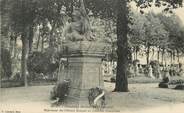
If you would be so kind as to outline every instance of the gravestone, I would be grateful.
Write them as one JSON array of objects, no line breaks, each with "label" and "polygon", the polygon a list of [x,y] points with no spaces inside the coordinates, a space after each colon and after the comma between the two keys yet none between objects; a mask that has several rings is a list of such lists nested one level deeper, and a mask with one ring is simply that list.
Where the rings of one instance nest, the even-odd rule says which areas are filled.
[{"label": "gravestone", "polygon": [[149,65],[148,72],[148,76],[152,78],[153,79],[155,79],[155,76],[153,74],[153,69],[151,65]]}]

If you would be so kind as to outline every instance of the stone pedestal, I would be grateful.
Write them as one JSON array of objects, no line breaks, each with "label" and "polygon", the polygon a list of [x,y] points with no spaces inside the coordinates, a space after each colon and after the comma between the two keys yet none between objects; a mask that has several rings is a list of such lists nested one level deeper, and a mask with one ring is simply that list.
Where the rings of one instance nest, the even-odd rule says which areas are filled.
[{"label": "stone pedestal", "polygon": [[71,81],[71,86],[67,103],[69,104],[73,102],[78,105],[84,106],[88,106],[88,97],[89,89],[97,87],[104,88],[104,83],[102,73],[102,68],[101,63],[102,65],[102,59],[105,55],[104,50],[105,52],[105,45],[104,43],[88,42],[82,41],[84,42],[75,42],[66,44],[67,53],[65,57],[67,57],[68,61],[68,65],[67,66],[64,70],[64,72],[61,76],[60,74],[60,80],[58,81],[62,81],[64,79],[70,79]]}]

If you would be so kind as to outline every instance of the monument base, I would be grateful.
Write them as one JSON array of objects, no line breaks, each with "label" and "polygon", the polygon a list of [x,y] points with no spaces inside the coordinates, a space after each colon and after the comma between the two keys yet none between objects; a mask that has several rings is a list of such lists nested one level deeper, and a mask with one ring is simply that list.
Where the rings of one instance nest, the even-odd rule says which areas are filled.
[{"label": "monument base", "polygon": [[88,99],[89,89],[97,87],[104,89],[104,83],[102,74],[102,70],[101,66],[102,60],[101,55],[98,55],[98,57],[95,53],[95,56],[89,55],[91,56],[82,54],[81,55],[77,54],[69,56],[68,57],[68,65],[64,76],[63,74],[61,78],[60,76],[60,81],[64,80],[65,79],[70,79],[71,81],[71,86],[69,91],[68,102],[73,102],[78,105],[86,106],[90,105],[88,103]]},{"label": "monument base", "polygon": [[103,43],[94,42],[84,41],[80,41],[82,42],[77,42],[67,43],[65,47],[66,47],[67,51],[65,58],[67,58],[67,65],[59,77],[59,81],[63,81],[65,79],[70,79],[71,81],[71,87],[70,87],[68,99],[67,104],[70,102],[72,104],[74,103],[80,106],[87,106],[89,105],[88,101],[89,89],[98,87],[102,89],[104,89],[104,82],[102,72],[102,59],[105,55],[105,53],[104,53],[106,45]]}]

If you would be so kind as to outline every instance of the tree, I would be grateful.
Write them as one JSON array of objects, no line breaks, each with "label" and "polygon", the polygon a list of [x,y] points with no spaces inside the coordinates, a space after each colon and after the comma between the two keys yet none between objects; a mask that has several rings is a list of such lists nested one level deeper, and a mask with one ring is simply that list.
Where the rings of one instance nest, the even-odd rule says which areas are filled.
[{"label": "tree", "polygon": [[[40,1],[36,1],[37,6],[35,10],[36,10],[37,14],[36,20],[35,20],[37,24],[42,25],[42,28],[40,30],[42,34],[42,45],[43,47],[44,39],[44,38],[48,38],[47,39],[49,43],[49,47],[54,48],[52,47],[56,46],[56,41],[57,39],[56,32],[62,32],[62,30],[61,30],[64,25],[65,22],[66,24],[66,13],[71,13],[72,7],[74,5],[70,4],[72,3],[72,0],[67,0],[69,1],[63,0],[38,0]],[[72,14],[67,14],[70,15]]]},{"label": "tree", "polygon": [[149,65],[150,48],[153,47],[155,47],[164,46],[159,44],[163,44],[163,42],[167,42],[168,34],[168,32],[164,29],[164,25],[161,22],[159,18],[155,17],[153,13],[152,12],[147,14],[146,15],[147,21],[145,23],[145,36],[143,41],[145,46],[147,49],[146,53],[147,57],[147,64]]},{"label": "tree", "polygon": [[[117,52],[118,58],[117,72],[116,79],[117,79],[116,82],[115,91],[128,91],[128,84],[126,71],[128,58],[128,41],[127,37],[128,29],[128,17],[129,11],[128,13],[127,2],[129,1],[123,0],[117,0],[117,10],[118,8],[117,15],[117,30],[118,48]],[[171,5],[167,7],[171,8],[175,8],[179,6],[182,6],[182,0],[178,1],[163,0],[171,4]],[[153,2],[153,0],[138,0],[138,6],[141,6],[142,4],[148,7],[149,6],[150,6],[149,2]],[[158,7],[158,3],[160,6],[161,4],[160,0],[156,0],[156,3],[155,3]],[[125,21],[122,21],[123,20]]]},{"label": "tree", "polygon": [[163,49],[167,50],[170,54],[171,58],[171,63],[174,59],[176,53],[179,59],[179,53],[183,53],[183,34],[182,36],[183,32],[183,25],[180,23],[182,23],[180,19],[174,14],[173,14],[169,16],[164,15],[160,14],[156,15],[159,17],[161,21],[164,26],[164,29],[169,33],[168,35],[168,39],[167,43],[168,43],[166,47]]},{"label": "tree", "polygon": [[[65,4],[69,1],[63,0],[38,0],[40,1],[34,0],[10,0],[11,6],[8,12],[9,12],[10,23],[9,25],[11,28],[13,33],[14,31],[16,35],[20,35],[21,36],[22,44],[22,48],[21,65],[21,69],[22,77],[24,77],[24,82],[26,87],[28,83],[27,76],[26,71],[27,73],[27,62],[28,54],[29,50],[31,52],[33,40],[33,27],[37,25],[38,24],[43,23],[45,19],[48,19],[51,24],[52,24],[52,28],[50,32],[49,33],[50,46],[52,46],[52,44],[54,36],[53,36],[55,31],[58,26],[62,26],[63,22],[62,24],[63,21],[61,21],[63,18],[62,14],[60,14],[61,9],[63,4]],[[7,0],[2,0],[5,1]]]},{"label": "tree", "polygon": [[26,87],[28,85],[27,74],[26,75],[27,69],[27,64],[29,40],[31,41],[32,39],[32,32],[31,32],[33,27],[33,23],[35,18],[35,2],[30,0],[31,1],[23,0],[14,0],[10,2],[12,2],[12,6],[10,10],[10,16],[11,24],[10,24],[13,31],[17,33],[15,34],[20,34],[21,36],[22,44],[22,48],[21,65],[21,74],[23,78],[24,76],[24,83]]},{"label": "tree", "polygon": [[132,24],[129,25],[130,29],[130,32],[128,34],[130,42],[130,45],[132,49],[132,51],[134,54],[134,60],[138,59],[137,58],[137,55],[139,50],[142,49],[143,45],[144,45],[144,41],[143,41],[145,38],[145,23],[147,22],[147,18],[143,15],[138,12],[135,11],[133,12],[134,11],[130,12],[130,15],[132,19],[131,22],[132,20]]},{"label": "tree", "polygon": [[1,48],[0,52],[1,50],[1,56],[0,57],[2,61],[1,60],[0,67],[1,74],[0,78],[1,76],[0,80],[2,80],[2,78],[6,79],[5,78],[9,80],[11,76],[12,72],[11,66],[12,62],[10,53],[5,47],[4,49],[4,45],[2,42]]},{"label": "tree", "polygon": [[127,1],[125,0],[117,0],[117,46],[118,44],[117,53],[118,57],[117,68],[116,82],[115,91],[120,92],[127,92],[128,90],[128,83],[127,76],[126,72],[128,63],[128,40],[127,36],[128,30],[128,15],[126,15],[130,12],[128,12]]}]

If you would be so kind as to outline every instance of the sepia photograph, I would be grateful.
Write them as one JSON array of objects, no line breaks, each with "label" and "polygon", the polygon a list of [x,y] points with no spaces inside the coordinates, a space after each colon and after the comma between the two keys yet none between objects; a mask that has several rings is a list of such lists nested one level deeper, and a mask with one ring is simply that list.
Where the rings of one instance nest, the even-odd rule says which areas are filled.
[{"label": "sepia photograph", "polygon": [[184,113],[184,0],[0,0],[0,113]]}]

